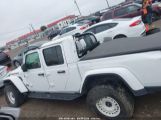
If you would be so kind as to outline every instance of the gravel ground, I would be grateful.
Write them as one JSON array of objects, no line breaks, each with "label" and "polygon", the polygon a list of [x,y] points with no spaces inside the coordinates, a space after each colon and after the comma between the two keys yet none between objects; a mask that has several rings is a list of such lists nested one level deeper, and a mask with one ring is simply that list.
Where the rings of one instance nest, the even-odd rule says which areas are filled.
[{"label": "gravel ground", "polygon": [[[32,119],[37,120],[44,119],[48,120],[49,119],[59,120],[61,118],[95,118],[99,119],[97,115],[91,112],[87,107],[85,103],[85,98],[80,98],[82,99],[71,101],[61,101],[49,100],[29,99],[27,101],[21,108],[21,113],[20,120],[27,119]],[[130,120],[161,120],[161,113],[160,115],[161,107],[161,94],[158,93],[158,94],[149,95],[140,97],[137,97],[135,103],[135,109],[133,118]],[[8,105],[6,103],[3,95],[1,95],[0,98],[0,105],[4,106]]]},{"label": "gravel ground", "polygon": [[[82,99],[71,101],[62,101],[48,100],[28,99],[26,103],[23,106],[22,104],[21,111],[20,120],[26,119],[39,120],[64,120],[88,120],[87,118],[91,118],[89,120],[99,120],[98,116],[97,115],[92,113],[87,107],[85,103],[85,98],[80,98]],[[130,120],[161,120],[161,113],[160,115],[161,107],[161,94],[159,93],[157,94],[150,95],[139,97],[137,97],[136,100],[135,106],[134,117]],[[4,96],[2,92],[2,90],[0,90],[0,106],[7,106],[6,102],[5,101]],[[155,26],[160,26],[161,28],[161,21],[157,21],[155,24]],[[21,50],[19,49],[16,50],[11,52],[11,53],[13,57],[15,52]],[[64,119],[61,118],[65,117],[64,118]]]}]

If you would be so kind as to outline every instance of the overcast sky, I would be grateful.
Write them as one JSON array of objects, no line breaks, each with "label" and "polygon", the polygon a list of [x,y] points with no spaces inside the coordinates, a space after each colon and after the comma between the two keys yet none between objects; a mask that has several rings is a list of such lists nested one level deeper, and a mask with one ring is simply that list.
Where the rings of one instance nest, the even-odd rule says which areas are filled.
[{"label": "overcast sky", "polygon": [[[74,3],[74,0],[0,0],[0,28],[1,26],[0,33],[0,46],[4,46],[6,42],[16,38],[23,34],[24,34],[30,31],[29,28],[29,24],[33,24],[33,25],[36,29],[40,27],[41,25],[45,25],[49,23],[54,22],[53,21],[71,14],[75,14],[78,15],[78,11]],[[87,15],[98,10],[99,10],[103,9],[107,7],[106,0],[77,0],[77,2],[83,15]],[[120,2],[125,1],[123,0],[108,0],[111,6]]]}]

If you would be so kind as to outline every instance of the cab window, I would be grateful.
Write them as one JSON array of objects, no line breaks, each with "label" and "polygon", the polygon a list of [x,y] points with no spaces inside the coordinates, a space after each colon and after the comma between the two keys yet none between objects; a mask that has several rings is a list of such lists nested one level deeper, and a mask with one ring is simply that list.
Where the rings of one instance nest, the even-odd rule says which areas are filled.
[{"label": "cab window", "polygon": [[64,64],[64,61],[61,47],[59,46],[53,46],[55,47],[51,47],[43,50],[43,53],[45,61],[47,66],[52,66]]},{"label": "cab window", "polygon": [[27,69],[32,69],[41,68],[41,66],[39,56],[37,52],[36,52],[26,55],[26,58],[25,63],[27,67]]}]

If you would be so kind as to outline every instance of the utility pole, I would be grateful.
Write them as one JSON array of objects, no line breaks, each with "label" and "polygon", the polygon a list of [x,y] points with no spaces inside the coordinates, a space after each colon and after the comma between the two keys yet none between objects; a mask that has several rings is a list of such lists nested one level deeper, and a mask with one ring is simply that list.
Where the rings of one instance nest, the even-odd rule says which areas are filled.
[{"label": "utility pole", "polygon": [[30,34],[32,31],[31,27],[30,26],[29,28]]},{"label": "utility pole", "polygon": [[80,15],[82,15],[79,7],[76,0],[74,0],[74,4],[75,3]]},{"label": "utility pole", "polygon": [[35,35],[37,35],[37,33],[36,33],[34,28],[32,24],[29,24]]},{"label": "utility pole", "polygon": [[106,0],[106,1],[108,8],[110,7],[109,4],[108,0]]}]

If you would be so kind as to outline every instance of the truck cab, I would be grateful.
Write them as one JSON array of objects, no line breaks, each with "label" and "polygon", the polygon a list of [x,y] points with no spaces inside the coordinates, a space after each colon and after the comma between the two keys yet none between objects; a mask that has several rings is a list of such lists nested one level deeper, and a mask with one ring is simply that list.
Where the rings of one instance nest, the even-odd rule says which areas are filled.
[{"label": "truck cab", "polygon": [[[56,92],[63,93],[79,93],[82,79],[80,74],[79,71],[77,62],[78,62],[80,58],[78,57],[84,54],[89,50],[91,50],[98,45],[98,43],[95,38],[95,37],[90,34],[88,35],[88,34],[83,36],[84,38],[88,36],[89,38],[85,38],[87,39],[91,39],[91,43],[93,38],[93,42],[92,44],[88,43],[88,49],[86,45],[84,48],[78,48],[78,44],[80,44],[80,42],[84,42],[85,45],[85,42],[83,38],[79,41],[73,38],[72,36],[68,37],[55,41],[50,42],[43,45],[39,48],[34,50],[32,50],[26,53],[23,60],[22,71],[23,69],[23,77],[22,75],[25,84],[27,88],[30,92],[53,92],[58,93]],[[81,38],[80,36],[79,39]]]}]

